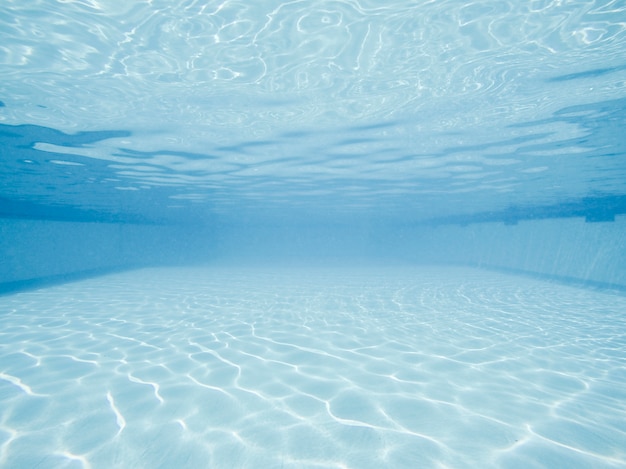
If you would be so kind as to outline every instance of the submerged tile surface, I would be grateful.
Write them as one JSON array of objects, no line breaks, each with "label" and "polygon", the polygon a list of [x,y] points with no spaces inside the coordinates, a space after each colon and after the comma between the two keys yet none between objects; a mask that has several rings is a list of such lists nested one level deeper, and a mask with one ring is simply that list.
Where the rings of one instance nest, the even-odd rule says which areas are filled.
[{"label": "submerged tile surface", "polygon": [[626,457],[626,297],[473,269],[433,267],[275,268],[249,267],[143,269],[0,297],[0,467],[109,468],[113,467],[314,468],[448,467],[624,467]]}]

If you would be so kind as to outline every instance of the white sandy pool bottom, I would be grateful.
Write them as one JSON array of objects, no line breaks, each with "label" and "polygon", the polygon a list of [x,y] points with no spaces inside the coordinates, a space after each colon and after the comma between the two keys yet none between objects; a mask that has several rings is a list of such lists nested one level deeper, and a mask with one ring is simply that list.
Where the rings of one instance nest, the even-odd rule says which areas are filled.
[{"label": "white sandy pool bottom", "polygon": [[454,268],[265,269],[216,267],[145,269],[0,297],[0,467],[12,468],[427,468],[432,467],[577,468],[626,466],[626,297],[477,270]]}]

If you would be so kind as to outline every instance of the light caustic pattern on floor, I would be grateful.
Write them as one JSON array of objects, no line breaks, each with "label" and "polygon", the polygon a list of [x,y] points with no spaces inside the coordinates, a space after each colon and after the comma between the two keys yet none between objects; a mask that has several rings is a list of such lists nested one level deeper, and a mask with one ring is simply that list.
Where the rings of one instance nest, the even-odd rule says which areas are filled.
[{"label": "light caustic pattern on floor", "polygon": [[244,468],[519,467],[624,467],[626,463],[626,297],[470,269],[442,268],[333,269],[188,268],[140,270],[1,297],[0,305],[0,467],[85,468],[168,468],[179,467]]}]

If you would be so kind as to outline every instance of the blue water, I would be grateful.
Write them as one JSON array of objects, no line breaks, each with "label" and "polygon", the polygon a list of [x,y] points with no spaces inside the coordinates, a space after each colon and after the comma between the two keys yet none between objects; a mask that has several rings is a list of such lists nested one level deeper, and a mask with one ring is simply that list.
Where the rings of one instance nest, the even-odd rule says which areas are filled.
[{"label": "blue water", "polygon": [[2,156],[3,215],[46,212],[50,217],[126,221],[184,221],[253,218],[375,216],[388,222],[495,220],[592,213],[607,205],[611,215],[624,212],[624,120],[626,63],[624,59],[624,6],[621,1],[573,2],[385,2],[257,2],[254,6],[238,2],[34,2],[6,1],[2,7]]},{"label": "blue water", "polygon": [[225,467],[353,467],[625,467],[626,445],[624,298],[626,279],[626,4],[623,0],[571,1],[344,0],[304,1],[196,1],[3,0],[0,15],[0,467]]}]

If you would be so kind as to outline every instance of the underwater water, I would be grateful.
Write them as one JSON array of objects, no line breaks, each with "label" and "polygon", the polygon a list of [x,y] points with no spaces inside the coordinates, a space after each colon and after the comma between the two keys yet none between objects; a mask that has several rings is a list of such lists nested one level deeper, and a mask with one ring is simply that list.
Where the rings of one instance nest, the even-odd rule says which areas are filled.
[{"label": "underwater water", "polygon": [[626,4],[621,0],[524,1],[391,0],[199,1],[4,0],[0,6],[0,467],[13,468],[461,468],[615,468],[626,466]]}]

